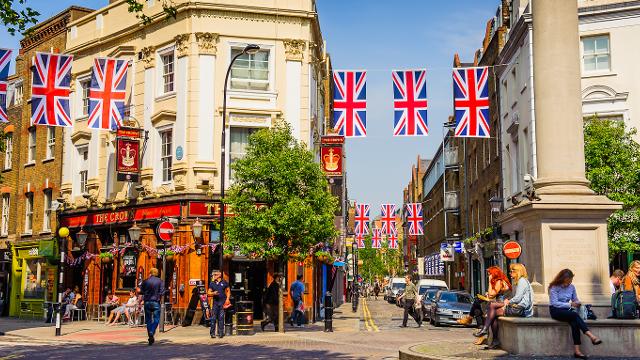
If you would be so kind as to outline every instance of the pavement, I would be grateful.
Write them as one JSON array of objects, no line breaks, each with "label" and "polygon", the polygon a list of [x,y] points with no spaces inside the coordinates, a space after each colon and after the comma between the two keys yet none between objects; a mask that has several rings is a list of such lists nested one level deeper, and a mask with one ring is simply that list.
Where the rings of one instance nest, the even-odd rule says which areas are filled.
[{"label": "pavement", "polygon": [[410,348],[414,351],[436,359],[509,358],[504,352],[487,352],[473,345],[472,329],[460,327],[433,327],[428,325],[418,328],[416,323],[410,318],[408,328],[400,328],[402,317],[402,309],[381,299],[361,299],[358,311],[353,313],[349,302],[334,310],[333,332],[324,332],[324,323],[311,324],[302,329],[286,326],[286,333],[275,333],[271,324],[264,333],[256,323],[256,334],[252,336],[227,336],[222,339],[211,339],[207,328],[200,326],[167,326],[164,333],[156,333],[156,343],[152,346],[147,345],[146,327],[131,328],[123,325],[112,327],[93,321],[65,323],[62,327],[62,336],[56,337],[54,327],[44,323],[10,318],[0,318],[0,331],[6,334],[0,337],[0,359],[128,359],[137,360],[141,358],[158,359],[209,359],[213,358],[238,359],[398,359],[400,348]]}]

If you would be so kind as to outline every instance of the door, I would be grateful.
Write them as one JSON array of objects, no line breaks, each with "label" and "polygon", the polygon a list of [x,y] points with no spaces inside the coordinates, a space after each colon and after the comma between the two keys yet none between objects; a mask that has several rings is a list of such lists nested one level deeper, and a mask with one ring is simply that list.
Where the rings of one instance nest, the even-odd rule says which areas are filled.
[{"label": "door", "polygon": [[233,260],[230,265],[230,286],[232,295],[235,301],[253,301],[254,319],[263,319],[262,295],[266,289],[266,278],[267,272],[266,265],[266,261],[261,261],[243,260],[239,261]]}]

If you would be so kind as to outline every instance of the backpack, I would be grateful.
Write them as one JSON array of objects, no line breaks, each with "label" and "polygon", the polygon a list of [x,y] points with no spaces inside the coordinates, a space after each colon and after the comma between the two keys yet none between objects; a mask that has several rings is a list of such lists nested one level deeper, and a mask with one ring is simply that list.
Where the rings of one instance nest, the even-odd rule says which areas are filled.
[{"label": "backpack", "polygon": [[613,317],[617,319],[637,319],[637,312],[638,304],[636,296],[635,291],[631,290],[618,290],[612,295],[611,302]]}]

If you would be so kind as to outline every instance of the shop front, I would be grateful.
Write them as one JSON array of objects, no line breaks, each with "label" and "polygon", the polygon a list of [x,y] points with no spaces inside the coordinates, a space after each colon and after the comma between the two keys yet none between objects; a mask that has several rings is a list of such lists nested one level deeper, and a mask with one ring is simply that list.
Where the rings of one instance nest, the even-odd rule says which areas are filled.
[{"label": "shop front", "polygon": [[7,316],[9,312],[10,300],[10,295],[11,285],[10,283],[12,275],[11,274],[11,251],[8,249],[0,249],[0,317]]},{"label": "shop front", "polygon": [[53,239],[34,242],[23,242],[14,244],[12,254],[12,271],[9,316],[16,316],[27,315],[31,317],[44,316],[44,309],[47,303],[56,302],[57,280],[57,274],[56,241]]}]

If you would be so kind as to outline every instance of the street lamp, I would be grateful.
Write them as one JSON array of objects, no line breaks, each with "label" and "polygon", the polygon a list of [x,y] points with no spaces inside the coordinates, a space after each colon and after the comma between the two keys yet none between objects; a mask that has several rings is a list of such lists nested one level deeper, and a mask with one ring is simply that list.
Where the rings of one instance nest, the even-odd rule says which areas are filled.
[{"label": "street lamp", "polygon": [[226,157],[225,153],[226,143],[226,117],[227,109],[226,111],[228,81],[231,70],[234,63],[240,56],[247,54],[251,55],[257,53],[261,48],[255,44],[247,44],[242,52],[233,57],[226,72],[223,91],[223,107],[222,122],[221,143],[220,180],[221,184],[220,195],[220,250],[219,265],[221,273],[223,273],[223,252],[224,230],[224,226],[225,208],[224,204],[225,188],[225,178],[226,170],[225,163]]},{"label": "street lamp", "polygon": [[81,230],[77,233],[76,234],[76,240],[81,249],[82,248],[83,248],[85,244],[88,237],[88,233],[83,230],[83,228],[81,228]]},{"label": "street lamp", "polygon": [[141,234],[141,228],[137,226],[137,222],[134,222],[133,226],[128,229],[129,237],[131,241],[133,244],[137,244],[140,238]]},{"label": "street lamp", "polygon": [[192,231],[194,238],[194,243],[196,250],[196,254],[201,256],[202,252],[199,242],[197,240],[201,238],[202,234],[203,224],[199,221],[198,217],[195,222],[192,225]]},{"label": "street lamp", "polygon": [[492,235],[495,242],[495,255],[497,259],[500,268],[504,270],[503,268],[502,251],[502,238],[498,234],[498,227],[497,216],[501,212],[503,199],[496,195],[490,198],[489,202],[491,206],[492,224]]}]

